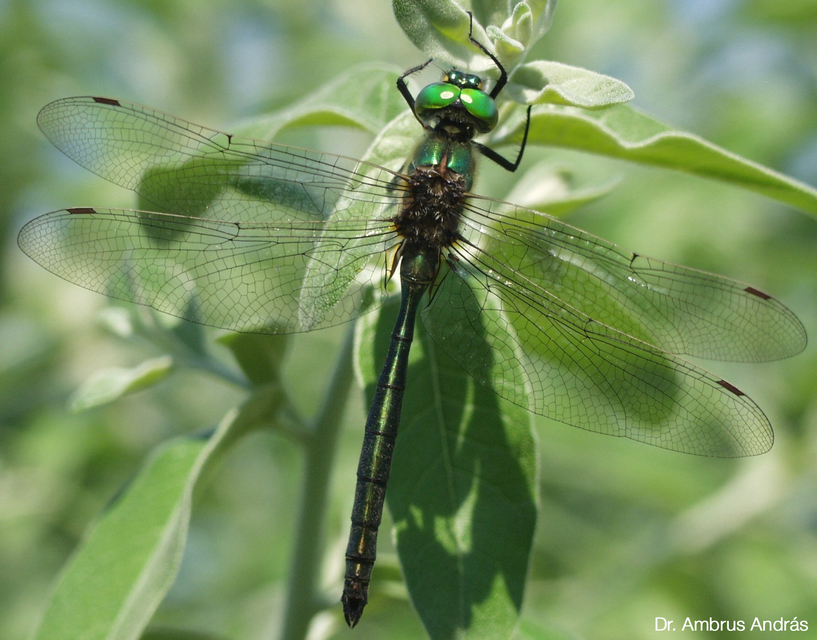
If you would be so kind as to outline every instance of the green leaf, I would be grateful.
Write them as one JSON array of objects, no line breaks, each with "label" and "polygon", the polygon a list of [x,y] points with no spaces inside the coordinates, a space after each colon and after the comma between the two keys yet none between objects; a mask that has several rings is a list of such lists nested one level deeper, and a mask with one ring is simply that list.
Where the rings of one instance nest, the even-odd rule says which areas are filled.
[{"label": "green leaf", "polygon": [[579,207],[602,198],[611,192],[621,182],[616,179],[598,185],[575,187],[573,177],[570,171],[543,161],[533,166],[521,176],[505,199],[510,202],[558,217],[564,216]]},{"label": "green leaf", "polygon": [[[401,428],[396,444],[387,500],[395,525],[397,548],[410,596],[431,638],[510,638],[516,626],[521,606],[536,519],[537,454],[528,411],[503,401],[477,383],[435,345],[423,328],[418,325],[411,354]],[[373,313],[363,317],[358,336],[358,361],[370,401],[379,369],[384,360],[396,315],[396,300],[390,300],[376,317]]]},{"label": "green leaf", "polygon": [[172,440],[157,449],[137,476],[100,517],[77,552],[62,573],[36,636],[36,640],[132,640],[139,637],[174,580],[181,560],[188,528],[194,490],[205,467],[213,463],[237,437],[275,411],[281,400],[279,389],[270,387],[254,395],[241,409],[230,412],[210,438],[185,437]]},{"label": "green leaf", "polygon": [[399,72],[395,68],[374,64],[368,64],[355,67],[284,110],[264,117],[257,118],[234,127],[234,134],[262,140],[273,140],[281,129],[300,126],[347,126],[362,129],[375,135],[392,119],[406,108],[406,103],[394,86]]},{"label": "green leaf", "polygon": [[405,111],[385,126],[372,143],[362,159],[368,162],[396,171],[400,171],[404,169],[419,139],[419,125],[411,112]]},{"label": "green leaf", "polygon": [[[470,21],[466,9],[453,0],[393,0],[394,13],[401,27],[415,46],[440,64],[452,66],[478,73],[488,70],[498,73],[495,64],[468,39]],[[491,51],[492,50],[509,72],[522,61],[525,53],[550,27],[556,0],[524,0],[510,3],[493,0],[476,0],[470,4],[474,16],[473,37]]]},{"label": "green leaf", "polygon": [[280,377],[280,371],[291,340],[289,336],[283,335],[268,335],[230,332],[218,337],[216,341],[227,347],[232,353],[238,364],[249,380],[255,384],[265,384],[278,381]]},{"label": "green leaf", "polygon": [[[681,171],[733,184],[817,215],[817,189],[719,147],[696,135],[674,129],[626,105],[615,105],[599,110],[588,110],[558,105],[542,105],[533,109],[528,143],[571,148],[648,165]],[[518,134],[518,126],[515,133],[509,133],[503,140],[508,141]]]},{"label": "green leaf", "polygon": [[173,581],[181,559],[189,520],[192,489],[203,461],[221,437],[217,436],[211,441],[183,438],[169,442],[156,452],[133,482],[102,516],[63,574],[36,637],[40,640],[79,638],[86,640],[137,638]]},{"label": "green leaf", "polygon": [[173,367],[173,361],[170,356],[166,355],[154,359],[148,360],[133,368],[110,368],[99,371],[93,375],[74,393],[69,401],[70,411],[77,412],[109,403],[123,396],[145,389],[158,383],[167,377]]},{"label": "green leaf", "polygon": [[[507,61],[509,66],[520,63],[524,58],[526,52],[532,46],[547,32],[551,25],[556,5],[556,0],[524,0],[514,5],[510,16],[500,23],[493,16],[488,19],[482,17],[479,8],[484,3],[480,2],[474,2],[475,15],[481,23],[489,25],[486,30],[489,35],[496,43],[497,57],[503,62]],[[505,7],[504,3],[498,2],[493,2],[494,6]]]},{"label": "green leaf", "polygon": [[120,306],[108,306],[99,311],[99,317],[100,323],[109,331],[118,337],[127,339],[133,336],[134,332],[134,323],[131,311]]},{"label": "green leaf", "polygon": [[175,325],[171,326],[168,330],[178,342],[188,348],[191,352],[200,356],[206,356],[207,352],[207,339],[204,328],[204,325],[198,322],[184,321],[178,318],[166,314],[154,313],[157,317],[161,316],[163,319],[172,318],[176,321]]},{"label": "green leaf", "polygon": [[589,108],[597,108],[630,101],[635,97],[632,89],[624,83],[614,78],[588,70],[553,61],[538,60],[527,63],[516,68],[507,87],[508,95],[518,102],[526,104],[541,104],[548,103],[568,105]]},{"label": "green leaf", "polygon": [[[469,19],[464,9],[455,0],[393,0],[393,10],[396,18],[401,27],[413,44],[429,57],[444,64],[453,64],[476,70],[471,64],[485,64],[477,58],[484,58],[484,54],[478,55],[475,48],[468,44],[468,31]],[[477,38],[483,37],[483,42],[488,40],[480,26]]]}]

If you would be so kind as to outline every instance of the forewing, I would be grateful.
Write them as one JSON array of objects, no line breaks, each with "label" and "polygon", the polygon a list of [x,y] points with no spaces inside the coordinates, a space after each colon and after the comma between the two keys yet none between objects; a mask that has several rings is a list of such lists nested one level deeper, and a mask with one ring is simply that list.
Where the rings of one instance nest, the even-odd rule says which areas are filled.
[{"label": "forewing", "polygon": [[[97,210],[84,219],[62,215],[27,230],[31,256],[67,279],[98,291],[116,291],[117,297],[139,301],[183,317],[197,316],[199,322],[238,330],[287,331],[319,329],[353,317],[359,306],[358,285],[375,278],[369,271],[386,262],[372,257],[397,242],[388,219],[402,198],[404,178],[381,167],[341,156],[232,136],[135,104],[105,98],[77,97],[54,102],[42,109],[37,121],[46,136],[69,157],[100,176],[138,193],[149,208],[189,218]],[[123,293],[121,282],[105,283],[103,277],[126,273],[139,281],[135,293]],[[190,311],[179,310],[189,303],[190,289],[195,289],[197,301]],[[260,300],[244,300],[245,293],[262,289]],[[220,232],[228,237],[237,229],[236,238],[225,244]],[[74,238],[64,247],[57,246],[67,234]],[[79,249],[90,252],[84,259],[77,255]],[[136,260],[155,262],[135,266]],[[91,271],[83,275],[78,266]],[[131,239],[138,239],[132,252]]]},{"label": "forewing", "polygon": [[[274,222],[323,220],[332,214],[342,193],[350,189],[365,190],[375,198],[393,198],[393,173],[353,159],[315,151],[238,137],[201,126],[141,105],[107,98],[74,97],[56,101],[44,107],[38,115],[38,125],[49,140],[66,155],[85,168],[114,183],[135,191],[152,206],[140,201],[140,207],[195,217],[240,222]],[[366,217],[372,210],[365,200],[355,217]],[[365,167],[367,175],[360,174]]]},{"label": "forewing", "polygon": [[[52,212],[29,222],[22,230],[17,241],[24,252],[48,270],[73,283],[116,298],[150,306],[160,311],[204,324],[233,330],[266,333],[284,333],[330,326],[354,318],[360,309],[362,288],[367,284],[380,282],[377,270],[382,253],[394,242],[394,233],[385,224],[379,233],[359,220],[331,220],[323,223],[289,222],[273,223],[216,221],[161,213],[110,209],[79,208]],[[305,270],[314,261],[332,261],[321,286],[332,304],[311,300],[306,305],[300,296]],[[354,246],[354,251],[344,252],[343,246]]]},{"label": "forewing", "polygon": [[707,456],[728,457],[762,454],[773,445],[773,433],[768,420],[756,404],[732,385],[697,366],[589,318],[536,284],[517,286],[502,256],[495,256],[461,243],[451,249],[448,271],[435,291],[431,303],[422,314],[424,323],[440,346],[480,382],[491,386],[499,395],[536,413],[594,432],[628,438],[670,450]]},{"label": "forewing", "polygon": [[466,241],[480,248],[502,266],[506,277],[517,286],[535,291],[540,288],[579,312],[603,324],[671,353],[728,361],[766,361],[787,357],[802,351],[806,343],[805,329],[795,315],[777,300],[745,284],[716,275],[638,255],[541,213],[504,202],[475,196],[470,198],[463,217],[461,232]]},{"label": "forewing", "polygon": [[[400,241],[393,220],[407,187],[407,179],[398,174],[394,174],[385,190],[380,187],[381,180],[388,176],[387,171],[376,165],[361,162],[358,168],[355,181],[338,199],[332,217],[332,225],[327,225],[317,244],[319,251],[314,251],[307,265],[300,294],[302,315],[301,326],[305,330],[325,325],[325,314],[331,315],[345,294],[343,283],[349,283],[358,278],[359,265],[371,257],[373,245],[382,248],[379,265],[373,263],[372,267],[379,268],[382,284],[386,279],[387,255]],[[357,239],[339,240],[334,230],[335,224],[342,227],[350,225],[357,230]],[[378,296],[383,293],[382,289],[374,289]]]}]

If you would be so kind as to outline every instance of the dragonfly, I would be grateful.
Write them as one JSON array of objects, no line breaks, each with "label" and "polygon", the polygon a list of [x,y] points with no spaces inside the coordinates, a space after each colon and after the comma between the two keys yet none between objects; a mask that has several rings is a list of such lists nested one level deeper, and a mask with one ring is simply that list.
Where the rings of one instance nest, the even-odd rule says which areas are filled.
[{"label": "dragonfly", "polygon": [[347,625],[355,627],[366,604],[406,381],[408,357],[418,314],[434,341],[480,383],[531,412],[587,430],[622,437],[679,452],[714,457],[750,456],[767,452],[773,444],[773,429],[759,406],[734,385],[682,357],[754,362],[790,357],[805,349],[807,334],[795,314],[767,293],[728,278],[636,254],[539,212],[470,192],[479,155],[512,172],[521,164],[531,119],[529,106],[517,158],[512,161],[474,139],[498,125],[497,99],[509,79],[499,60],[469,33],[469,40],[495,64],[499,77],[488,92],[480,76],[453,68],[413,97],[406,79],[425,68],[431,60],[400,75],[396,86],[425,132],[412,156],[400,172],[349,157],[228,135],[130,102],[100,97],[68,97],[45,106],[37,117],[41,130],[56,147],[89,171],[137,193],[152,210],[76,207],[48,213],[24,225],[17,242],[24,252],[47,270],[79,286],[196,322],[235,331],[275,334],[310,331],[351,321],[383,300],[367,295],[397,274],[400,287],[400,309],[366,424],[358,470],[342,600]]}]

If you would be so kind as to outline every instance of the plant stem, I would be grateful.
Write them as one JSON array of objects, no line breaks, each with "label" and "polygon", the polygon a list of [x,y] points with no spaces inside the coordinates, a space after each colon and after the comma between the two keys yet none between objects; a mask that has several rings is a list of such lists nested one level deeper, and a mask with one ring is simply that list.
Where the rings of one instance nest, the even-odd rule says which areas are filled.
[{"label": "plant stem", "polygon": [[289,584],[281,637],[286,640],[298,640],[306,637],[311,620],[324,605],[314,592],[322,559],[323,535],[332,468],[344,408],[353,379],[351,360],[354,330],[355,325],[351,323],[340,352],[321,408],[316,417],[311,437],[305,440],[305,462],[300,509],[295,535],[292,563],[290,567]]}]

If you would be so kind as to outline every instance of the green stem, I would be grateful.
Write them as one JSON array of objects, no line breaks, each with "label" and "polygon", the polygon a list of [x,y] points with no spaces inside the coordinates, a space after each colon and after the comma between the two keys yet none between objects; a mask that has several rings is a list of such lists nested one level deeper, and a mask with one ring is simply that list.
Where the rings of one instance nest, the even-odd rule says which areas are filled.
[{"label": "green stem", "polygon": [[310,438],[305,441],[305,464],[300,509],[295,535],[295,545],[289,576],[289,584],[281,637],[286,640],[298,640],[306,637],[311,620],[324,604],[317,596],[315,588],[322,560],[323,532],[329,494],[332,467],[345,404],[352,384],[352,353],[354,325],[351,324],[339,354],[323,404],[315,419],[315,425]]}]

